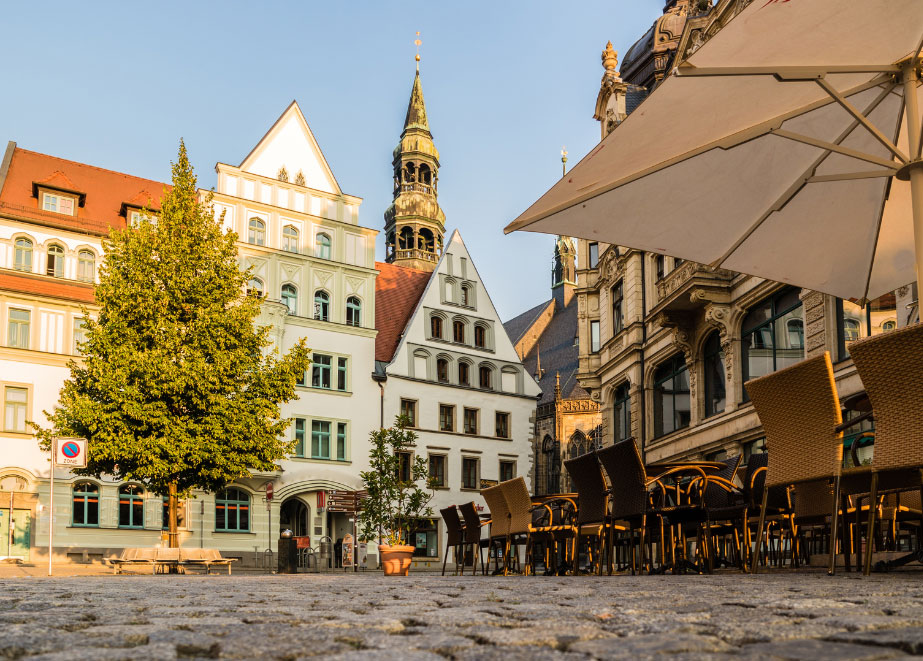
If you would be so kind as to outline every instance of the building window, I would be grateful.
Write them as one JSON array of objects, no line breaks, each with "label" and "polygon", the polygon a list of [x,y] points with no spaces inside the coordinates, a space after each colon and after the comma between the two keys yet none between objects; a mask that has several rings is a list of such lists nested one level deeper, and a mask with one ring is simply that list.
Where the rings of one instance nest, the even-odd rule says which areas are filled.
[{"label": "building window", "polygon": [[598,266],[599,258],[599,248],[598,243],[594,242],[588,243],[588,257],[589,255],[588,264],[588,268],[593,269]]},{"label": "building window", "polygon": [[443,358],[439,358],[436,362],[437,374],[437,381],[444,383],[448,383],[449,379],[448,372],[449,372],[448,365],[448,360]]},{"label": "building window", "polygon": [[32,272],[32,266],[33,244],[31,240],[23,238],[18,238],[14,244],[14,270]]},{"label": "building window", "polygon": [[397,473],[397,478],[403,482],[410,482],[411,478],[411,469],[413,456],[411,452],[398,452],[397,455],[398,460]]},{"label": "building window", "polygon": [[4,407],[4,430],[12,432],[20,432],[24,433],[27,431],[26,422],[28,403],[28,389],[8,386],[5,388]]},{"label": "building window", "polygon": [[342,422],[337,423],[336,458],[339,461],[346,461],[347,430],[347,424]]},{"label": "building window", "polygon": [[133,210],[128,213],[129,225],[133,227],[139,227],[142,222],[157,223],[158,215],[147,214],[137,210]]},{"label": "building window", "polygon": [[43,210],[73,216],[74,214],[74,198],[50,193],[43,193]]},{"label": "building window", "polygon": [[314,300],[314,317],[316,320],[329,321],[329,303],[330,297],[326,292],[322,290],[315,291]]},{"label": "building window", "polygon": [[345,357],[338,357],[337,362],[337,390],[345,392],[347,391],[348,363],[348,359]]},{"label": "building window", "polygon": [[7,338],[9,347],[27,349],[30,347],[31,324],[31,311],[18,309],[14,308],[10,308],[8,314],[8,334]]},{"label": "building window", "polygon": [[257,218],[252,218],[249,220],[248,235],[248,243],[255,245],[261,246],[265,245],[265,223],[261,220]]},{"label": "building window", "polygon": [[312,423],[311,450],[311,458],[316,459],[330,459],[330,442],[331,422],[315,420]]},{"label": "building window", "polygon": [[887,331],[894,330],[896,327],[896,322],[894,321],[886,321],[881,326],[883,331]]},{"label": "building window", "polygon": [[479,387],[488,390],[492,389],[492,369],[488,366],[484,365],[479,368]]},{"label": "building window", "polygon": [[612,335],[613,337],[622,331],[624,326],[623,295],[623,283],[620,281],[611,288],[612,306],[612,316],[613,328]]},{"label": "building window", "polygon": [[455,407],[450,405],[439,404],[439,427],[440,431],[450,432],[454,431],[454,415]]},{"label": "building window", "polygon": [[227,532],[250,532],[250,495],[238,488],[227,488],[216,494],[216,530]]},{"label": "building window", "polygon": [[679,353],[658,367],[654,374],[654,381],[655,437],[659,437],[688,426],[690,422],[690,394],[689,377],[683,354]]},{"label": "building window", "polygon": [[614,442],[622,441],[631,437],[631,418],[630,387],[630,383],[624,383],[615,389],[613,406],[614,424]]},{"label": "building window", "polygon": [[98,527],[99,523],[99,489],[98,485],[88,482],[79,482],[74,485],[72,495],[72,525],[76,527]]},{"label": "building window", "polygon": [[429,462],[429,468],[428,475],[431,482],[434,487],[439,488],[446,486],[446,455],[434,455],[432,454],[428,456]]},{"label": "building window", "polygon": [[433,315],[431,318],[431,334],[432,338],[439,339],[443,339],[443,321],[440,317]]},{"label": "building window", "polygon": [[499,465],[499,481],[502,482],[508,481],[514,479],[515,475],[515,462],[510,460],[500,460]]},{"label": "building window", "polygon": [[478,325],[474,327],[474,339],[475,347],[480,348],[486,348],[486,330],[482,325]]},{"label": "building window", "polygon": [[721,345],[719,331],[714,331],[706,340],[703,351],[703,360],[705,383],[705,416],[708,417],[725,411],[726,390],[725,355]]},{"label": "building window", "polygon": [[662,255],[657,255],[655,258],[655,266],[656,280],[658,282],[664,278],[665,274],[665,257]]},{"label": "building window", "polygon": [[299,249],[298,244],[299,236],[299,232],[293,225],[286,225],[283,229],[283,236],[282,249],[287,252],[298,253]]},{"label": "building window", "polygon": [[289,314],[293,315],[297,314],[297,290],[295,286],[290,284],[284,284],[281,289],[281,297],[283,304],[287,307]]},{"label": "building window", "polygon": [[250,279],[247,289],[247,293],[257,296],[262,298],[264,294],[264,286],[263,281],[256,277]]},{"label": "building window", "polygon": [[459,385],[470,386],[470,365],[466,362],[459,362],[458,367],[458,381]]},{"label": "building window", "polygon": [[745,463],[749,462],[750,457],[756,454],[762,454],[766,452],[765,438],[761,438],[743,444],[743,453],[742,462]]},{"label": "building window", "polygon": [[86,342],[86,334],[84,320],[83,318],[75,318],[73,321],[73,349],[72,353],[75,355],[80,355],[81,353],[80,345]]},{"label": "building window", "polygon": [[480,459],[473,457],[463,457],[462,462],[462,489],[479,489],[479,467]]},{"label": "building window", "polygon": [[461,305],[471,307],[470,290],[468,285],[461,285]]},{"label": "building window", "polygon": [[322,259],[331,259],[331,240],[330,236],[324,233],[320,233],[316,235],[315,248],[315,256]]},{"label": "building window", "polygon": [[47,251],[47,262],[46,275],[60,278],[64,276],[64,249],[60,246],[56,244],[52,244]]},{"label": "building window", "polygon": [[592,320],[590,323],[590,353],[598,353],[600,349],[600,320]]},{"label": "building window", "polygon": [[347,298],[346,307],[346,323],[351,326],[358,327],[361,323],[361,301],[356,297],[352,296]]},{"label": "building window", "polygon": [[836,314],[838,329],[838,360],[846,360],[849,356],[849,346],[852,342],[861,338],[876,335],[896,327],[896,299],[893,293],[888,293],[862,307],[848,300],[837,299],[836,306]]},{"label": "building window", "polygon": [[742,364],[744,381],[768,374],[799,362],[804,356],[802,305],[799,295],[800,289],[786,288],[753,307],[749,310],[742,323]]},{"label": "building window", "polygon": [[332,357],[328,355],[318,354],[314,353],[312,359],[312,388],[331,389],[331,377]]},{"label": "building window", "polygon": [[[177,499],[177,529],[182,529],[186,527],[186,502]],[[165,495],[162,499],[163,503],[162,508],[162,530],[169,530],[169,497]]]},{"label": "building window", "polygon": [[412,427],[416,427],[416,406],[417,402],[415,400],[401,399],[400,410],[400,415],[407,418],[407,426]]},{"label": "building window", "polygon": [[144,510],[143,491],[141,486],[128,484],[122,485],[119,489],[119,520],[118,524],[120,528],[142,528],[144,524]]},{"label": "building window", "polygon": [[303,458],[305,455],[305,446],[306,420],[303,418],[295,418],[294,425],[295,448],[293,454],[297,457]]},{"label": "building window", "polygon": [[82,281],[91,282],[95,280],[95,257],[94,253],[88,250],[81,250],[78,254],[78,265],[77,278]]},{"label": "building window", "polygon": [[510,414],[505,412],[496,412],[496,436],[499,438],[510,438]]},{"label": "building window", "polygon": [[455,342],[460,343],[465,343],[465,325],[463,321],[459,320],[455,320],[453,323],[453,338]]},{"label": "building window", "polygon": [[478,416],[479,412],[478,409],[464,408],[463,418],[464,428],[464,434],[478,435]]}]

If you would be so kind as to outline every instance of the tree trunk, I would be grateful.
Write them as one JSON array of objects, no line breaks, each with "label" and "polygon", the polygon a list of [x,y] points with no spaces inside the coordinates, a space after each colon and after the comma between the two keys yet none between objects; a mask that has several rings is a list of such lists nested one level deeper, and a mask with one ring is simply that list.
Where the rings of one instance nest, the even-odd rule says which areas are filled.
[{"label": "tree trunk", "polygon": [[171,482],[168,488],[168,539],[170,548],[179,548],[177,513],[178,508],[177,491],[177,486],[175,482]]}]

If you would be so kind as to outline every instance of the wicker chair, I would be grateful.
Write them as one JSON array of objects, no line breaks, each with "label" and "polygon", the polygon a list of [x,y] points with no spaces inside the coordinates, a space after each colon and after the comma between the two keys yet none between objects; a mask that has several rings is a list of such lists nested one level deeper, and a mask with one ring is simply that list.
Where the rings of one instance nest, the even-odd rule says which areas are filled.
[{"label": "wicker chair", "polygon": [[[756,573],[764,533],[770,489],[820,480],[835,479],[838,486],[843,455],[841,423],[842,419],[829,353],[805,360],[792,366],[747,382],[745,386],[765,431],[768,462],[762,497],[755,552],[753,556],[751,570]],[[831,511],[830,573],[834,571],[838,507],[834,506]]]},{"label": "wicker chair", "polygon": [[[481,493],[489,509],[491,517],[488,539],[488,565],[490,555],[493,551],[494,544],[498,544],[503,550],[504,566],[505,570],[507,544],[509,540],[510,522],[510,511],[500,485],[484,488]],[[495,557],[495,573],[499,573],[500,569],[499,560],[499,553]]]},{"label": "wicker chair", "polygon": [[518,564],[519,557],[518,553],[512,554],[513,547],[525,542],[527,563],[526,571],[531,567],[527,562],[530,558],[532,538],[531,533],[535,530],[532,524],[532,500],[524,479],[520,476],[513,479],[502,482],[498,485],[506,501],[510,518],[506,544],[504,574],[507,574],[514,560]]},{"label": "wicker chair", "polygon": [[439,510],[446,527],[447,537],[446,546],[442,571],[442,575],[445,575],[446,563],[450,548],[454,550],[455,572],[458,573],[460,567],[462,575],[464,570],[464,557],[460,566],[458,560],[459,555],[458,553],[459,547],[463,546],[465,541],[464,536],[463,525],[455,505]]},{"label": "wicker chair", "polygon": [[464,521],[464,540],[466,548],[470,546],[474,557],[474,572],[476,575],[478,562],[480,562],[482,574],[486,574],[483,559],[482,550],[490,547],[490,539],[481,537],[481,531],[482,527],[489,525],[490,521],[482,521],[477,511],[476,504],[472,501],[459,505]]},{"label": "wicker chair", "polygon": [[[855,483],[865,481],[857,478],[867,476],[870,494],[869,502],[875,504],[879,493],[883,491],[923,490],[923,377],[923,325],[916,324],[855,342],[850,345],[850,353],[872,405],[875,422],[874,453],[871,466],[864,466],[849,470],[844,478],[849,483],[851,491],[856,492]],[[872,505],[869,510],[864,571],[868,575],[871,570],[873,532],[878,508]]]},{"label": "wicker chair", "polygon": [[591,452],[563,462],[565,467],[578,494],[576,522],[572,532],[573,550],[571,556],[573,560],[574,573],[578,572],[580,541],[582,536],[595,537],[595,544],[590,545],[589,560],[591,565],[595,563],[597,574],[601,575],[604,540],[608,524],[608,492],[602,470],[595,452]]}]

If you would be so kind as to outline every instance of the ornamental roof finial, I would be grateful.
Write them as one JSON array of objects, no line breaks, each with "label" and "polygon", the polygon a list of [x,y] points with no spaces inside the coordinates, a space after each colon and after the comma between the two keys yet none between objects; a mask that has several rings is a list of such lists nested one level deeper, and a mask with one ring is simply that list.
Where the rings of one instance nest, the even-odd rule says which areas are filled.
[{"label": "ornamental roof finial", "polygon": [[420,31],[416,31],[416,38],[414,41],[416,48],[416,56],[415,54],[416,69],[419,74],[419,63],[421,58],[420,55],[420,46],[422,45],[422,41],[420,38]]},{"label": "ornamental roof finial", "polygon": [[604,67],[608,73],[610,71],[615,72],[618,64],[618,53],[613,48],[611,41],[608,41],[606,47],[602,52],[601,57],[603,67]]}]

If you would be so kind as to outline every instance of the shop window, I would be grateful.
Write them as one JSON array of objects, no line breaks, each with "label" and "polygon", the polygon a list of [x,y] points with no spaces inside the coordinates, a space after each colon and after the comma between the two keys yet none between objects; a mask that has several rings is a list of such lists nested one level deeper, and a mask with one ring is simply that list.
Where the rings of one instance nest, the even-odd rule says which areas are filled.
[{"label": "shop window", "polygon": [[72,511],[72,525],[76,527],[99,527],[99,489],[98,485],[88,482],[79,482],[74,485],[72,495],[73,500]]},{"label": "shop window", "polygon": [[726,393],[725,355],[720,340],[720,335],[718,331],[714,331],[707,337],[703,350],[703,361],[705,384],[705,416],[708,417],[725,411]]},{"label": "shop window", "polygon": [[216,509],[216,531],[223,532],[250,532],[250,496],[243,490],[231,487],[218,492],[215,503]]},{"label": "shop window", "polygon": [[142,528],[144,524],[144,509],[143,490],[140,486],[128,484],[119,487],[119,515],[118,524],[120,528]]},{"label": "shop window", "polygon": [[683,354],[679,353],[658,367],[654,374],[654,407],[655,411],[654,422],[655,437],[659,437],[686,427],[690,424],[690,391],[689,378]]},{"label": "shop window", "polygon": [[438,558],[438,527],[435,519],[416,520],[413,526],[413,530],[410,534],[410,540],[405,538],[408,544],[414,546],[413,556],[424,558]]}]

